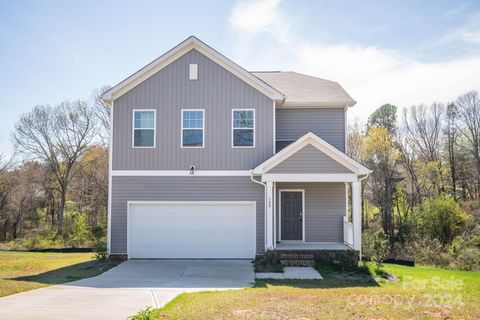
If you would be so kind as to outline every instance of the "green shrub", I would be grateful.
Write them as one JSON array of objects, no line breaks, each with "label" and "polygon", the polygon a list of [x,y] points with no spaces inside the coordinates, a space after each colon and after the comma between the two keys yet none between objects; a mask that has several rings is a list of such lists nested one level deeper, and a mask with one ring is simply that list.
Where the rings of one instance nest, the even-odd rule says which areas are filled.
[{"label": "green shrub", "polygon": [[373,252],[371,259],[375,266],[375,271],[378,273],[383,266],[383,260],[387,257],[389,248],[389,243],[387,235],[382,231],[378,231],[373,234],[372,250]]},{"label": "green shrub", "polygon": [[444,245],[449,243],[463,231],[469,219],[469,217],[452,197],[448,196],[442,196],[438,197],[425,199],[421,204],[418,219],[418,224],[420,231],[423,235],[433,239],[437,239]]},{"label": "green shrub", "polygon": [[456,257],[451,260],[449,267],[453,269],[469,271],[480,271],[480,249],[473,247],[467,247],[460,252]]},{"label": "green shrub", "polygon": [[95,256],[97,260],[105,260],[108,256],[108,251],[106,243],[106,234],[105,229],[101,226],[95,226],[91,231],[92,235],[94,239],[93,251],[95,252]]},{"label": "green shrub", "polygon": [[255,260],[255,268],[256,272],[283,272],[283,267],[281,263],[281,261],[280,254],[276,251],[272,250],[268,250],[263,256],[259,257]]},{"label": "green shrub", "polygon": [[445,248],[438,239],[433,239],[426,237],[419,236],[418,238],[412,239],[405,245],[406,249],[405,248],[406,253],[409,257],[413,258],[416,264],[433,266],[438,267],[448,267],[450,260],[450,258]]},{"label": "green shrub", "polygon": [[86,214],[80,212],[76,212],[73,214],[74,222],[73,230],[72,234],[71,239],[73,245],[77,247],[80,247],[86,244],[86,243],[89,239],[90,234]]},{"label": "green shrub", "polygon": [[93,227],[91,231],[92,235],[95,240],[100,239],[106,237],[106,233],[105,228],[100,225],[96,225],[98,226]]},{"label": "green shrub", "polygon": [[159,313],[159,309],[153,309],[149,306],[144,310],[139,311],[133,316],[131,316],[127,319],[136,320],[153,320],[158,318]]},{"label": "green shrub", "polygon": [[448,249],[451,261],[449,267],[455,269],[471,271],[480,271],[480,225],[476,225],[468,230],[462,235],[455,238]]},{"label": "green shrub", "polygon": [[93,250],[95,254],[95,258],[98,260],[105,260],[108,256],[108,250],[106,244],[103,242],[95,242],[93,248]]}]

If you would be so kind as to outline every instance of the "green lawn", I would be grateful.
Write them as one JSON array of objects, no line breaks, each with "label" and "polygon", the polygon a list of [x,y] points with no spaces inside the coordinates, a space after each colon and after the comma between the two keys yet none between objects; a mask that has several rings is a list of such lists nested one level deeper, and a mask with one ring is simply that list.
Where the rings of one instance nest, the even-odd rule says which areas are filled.
[{"label": "green lawn", "polygon": [[366,275],[342,273],[326,268],[319,268],[325,280],[315,281],[258,281],[254,288],[232,291],[195,293],[182,294],[166,306],[155,313],[159,319],[331,319],[353,319],[357,318],[374,319],[444,319],[448,318],[471,319],[480,319],[480,273],[446,270],[423,267],[407,267],[395,265],[386,265],[384,270],[395,275],[396,279],[376,281]]},{"label": "green lawn", "polygon": [[95,260],[92,253],[48,253],[0,251],[0,297],[34,289],[81,279],[98,275],[117,264],[110,262],[99,262]]}]

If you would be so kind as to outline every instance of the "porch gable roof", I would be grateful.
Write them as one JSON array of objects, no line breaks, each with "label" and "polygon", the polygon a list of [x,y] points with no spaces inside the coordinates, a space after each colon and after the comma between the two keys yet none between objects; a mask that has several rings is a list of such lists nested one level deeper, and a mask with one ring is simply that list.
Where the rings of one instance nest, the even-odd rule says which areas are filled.
[{"label": "porch gable roof", "polygon": [[[286,160],[292,157],[298,153],[306,151],[305,147],[312,146],[321,152],[317,154],[320,161],[323,155],[323,160],[328,159],[347,169],[352,173],[358,175],[362,175],[369,174],[371,171],[367,168],[330,144],[313,133],[309,132],[274,155],[253,169],[253,174],[262,175],[268,173],[273,169],[281,164]],[[320,173],[317,171],[310,172],[303,172],[303,174],[314,173]],[[331,174],[331,170],[326,170],[325,174]],[[299,174],[299,172],[290,172],[293,174]]]}]

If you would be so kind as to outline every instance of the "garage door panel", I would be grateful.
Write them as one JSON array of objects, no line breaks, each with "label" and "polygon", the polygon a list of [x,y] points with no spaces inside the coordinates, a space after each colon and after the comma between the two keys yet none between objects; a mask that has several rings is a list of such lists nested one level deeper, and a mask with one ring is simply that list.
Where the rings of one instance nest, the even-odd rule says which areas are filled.
[{"label": "garage door panel", "polygon": [[210,204],[195,203],[189,204],[163,204],[131,204],[129,210],[129,257],[134,258],[253,258],[255,253],[255,204],[226,203]]}]

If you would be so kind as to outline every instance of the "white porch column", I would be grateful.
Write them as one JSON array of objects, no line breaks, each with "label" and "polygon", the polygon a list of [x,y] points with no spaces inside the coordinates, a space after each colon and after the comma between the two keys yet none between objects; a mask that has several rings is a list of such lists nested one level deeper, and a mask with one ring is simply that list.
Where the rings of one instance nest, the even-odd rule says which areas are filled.
[{"label": "white porch column", "polygon": [[361,249],[361,191],[361,181],[353,181],[352,184],[352,212],[353,234],[353,248],[360,251]]},{"label": "white porch column", "polygon": [[266,211],[265,216],[266,214],[265,227],[265,250],[269,250],[274,248],[273,237],[273,182],[271,181],[267,181],[266,186],[266,194],[267,192],[266,200]]}]

